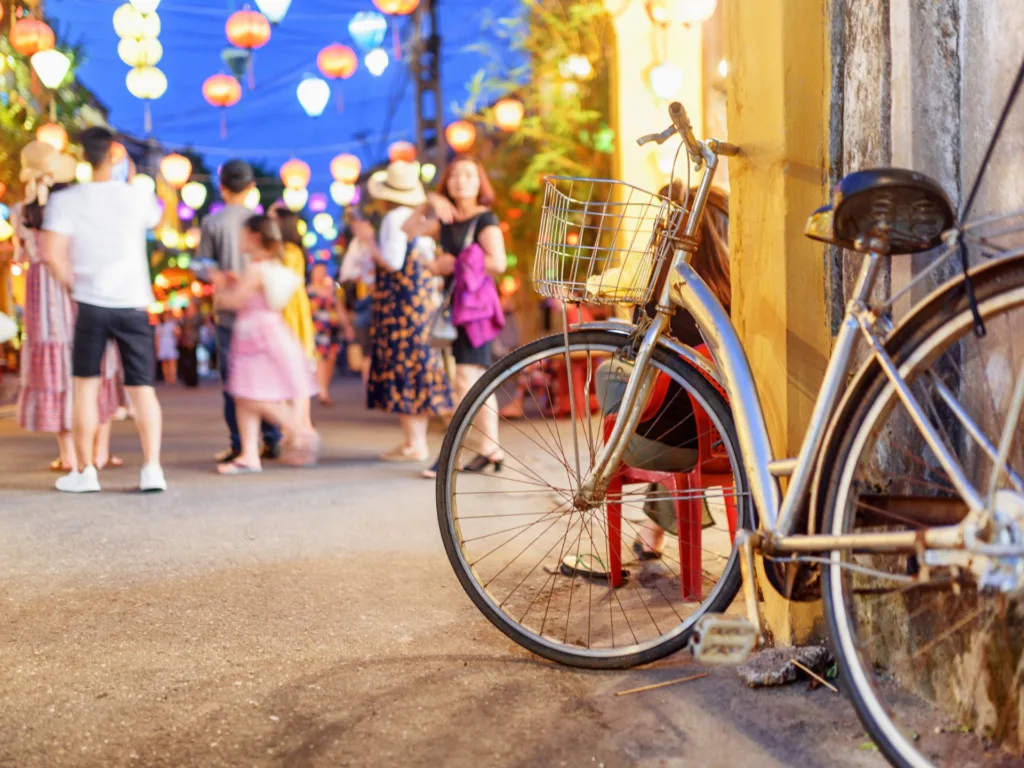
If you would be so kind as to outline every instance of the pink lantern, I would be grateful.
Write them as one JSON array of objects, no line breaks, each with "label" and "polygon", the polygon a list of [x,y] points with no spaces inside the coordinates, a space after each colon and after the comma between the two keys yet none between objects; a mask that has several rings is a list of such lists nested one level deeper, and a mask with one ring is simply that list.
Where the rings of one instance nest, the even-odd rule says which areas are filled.
[{"label": "pink lantern", "polygon": [[328,200],[326,195],[322,193],[314,193],[309,196],[307,206],[312,213],[325,212],[328,206]]}]

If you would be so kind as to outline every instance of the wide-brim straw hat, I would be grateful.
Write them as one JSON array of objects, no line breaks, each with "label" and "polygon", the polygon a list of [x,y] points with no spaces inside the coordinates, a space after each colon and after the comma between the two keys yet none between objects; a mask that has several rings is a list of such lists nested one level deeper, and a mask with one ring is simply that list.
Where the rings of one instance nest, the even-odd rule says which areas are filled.
[{"label": "wide-brim straw hat", "polygon": [[52,172],[54,183],[59,183],[70,184],[76,180],[77,170],[77,161],[72,155],[61,153],[54,157],[51,163]]},{"label": "wide-brim straw hat", "polygon": [[417,206],[423,204],[426,200],[426,194],[423,186],[419,178],[419,173],[415,165],[402,161],[397,161],[390,164],[387,169],[386,176],[378,179],[371,177],[367,184],[367,189],[373,198],[407,206]]}]

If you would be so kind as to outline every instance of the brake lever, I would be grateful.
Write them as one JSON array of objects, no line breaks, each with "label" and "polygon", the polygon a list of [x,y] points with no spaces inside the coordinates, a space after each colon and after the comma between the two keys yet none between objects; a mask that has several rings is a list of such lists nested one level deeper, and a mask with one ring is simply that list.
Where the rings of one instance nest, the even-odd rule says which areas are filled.
[{"label": "brake lever", "polygon": [[664,132],[649,134],[637,139],[638,146],[643,146],[649,143],[654,142],[658,144],[662,144],[674,136],[678,132],[674,125],[667,128]]}]

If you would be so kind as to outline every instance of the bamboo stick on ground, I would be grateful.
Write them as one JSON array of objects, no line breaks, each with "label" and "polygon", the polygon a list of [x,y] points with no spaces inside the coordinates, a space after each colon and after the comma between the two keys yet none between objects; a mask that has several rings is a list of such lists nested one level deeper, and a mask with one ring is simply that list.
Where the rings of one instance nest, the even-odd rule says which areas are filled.
[{"label": "bamboo stick on ground", "polygon": [[614,695],[619,696],[634,694],[665,687],[681,683],[697,680],[708,676],[708,672],[695,675],[684,678],[658,683],[618,692]]}]

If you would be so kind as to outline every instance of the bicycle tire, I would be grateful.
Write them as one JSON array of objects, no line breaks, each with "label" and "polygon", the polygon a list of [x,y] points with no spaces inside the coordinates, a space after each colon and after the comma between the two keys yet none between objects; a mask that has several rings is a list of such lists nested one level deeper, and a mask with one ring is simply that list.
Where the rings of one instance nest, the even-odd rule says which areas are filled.
[{"label": "bicycle tire", "polygon": [[[438,523],[448,558],[463,588],[472,601],[494,626],[519,645],[537,655],[560,664],[589,669],[622,669],[652,662],[685,648],[698,619],[707,612],[722,612],[729,606],[739,589],[741,578],[738,558],[734,549],[719,581],[721,585],[686,623],[685,628],[663,642],[640,650],[615,649],[607,654],[586,653],[564,645],[557,646],[525,630],[497,608],[476,581],[471,568],[463,557],[457,539],[451,504],[451,487],[455,456],[462,435],[469,426],[464,423],[476,410],[477,404],[485,400],[492,386],[543,353],[565,349],[565,339],[561,334],[540,339],[517,349],[500,360],[481,377],[460,404],[448,429],[439,458],[436,492]],[[653,357],[663,368],[681,379],[699,395],[732,453],[737,500],[739,528],[756,528],[756,517],[740,457],[738,437],[729,407],[724,397],[704,375],[691,365],[662,348],[656,348]],[[621,349],[630,343],[627,336],[604,330],[585,330],[568,333],[570,350],[585,346],[604,349]]]},{"label": "bicycle tire", "polygon": [[[838,564],[823,566],[824,608],[833,652],[842,672],[840,680],[866,730],[890,763],[901,768],[926,768],[934,764],[915,747],[915,740],[900,732],[872,683],[873,674],[866,671],[856,648],[858,641],[848,619],[850,609],[842,585],[842,570]],[[839,534],[851,523],[848,500],[849,488],[843,488],[843,478],[849,486],[866,441],[872,438],[863,431],[871,428],[877,418],[884,425],[886,405],[894,396],[881,403],[890,381],[875,364],[855,384],[844,409],[830,431],[834,437],[823,454],[819,487],[823,488],[824,533]],[[908,364],[920,366],[948,340],[973,325],[973,315],[965,292],[955,283],[932,297],[927,306],[893,334],[888,351],[898,367]],[[1020,259],[985,267],[975,273],[974,282],[979,309],[984,319],[1005,308],[1007,300],[1015,307],[1024,306],[1024,264]],[[916,368],[912,368],[906,378],[911,379]]]}]

